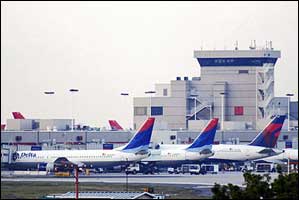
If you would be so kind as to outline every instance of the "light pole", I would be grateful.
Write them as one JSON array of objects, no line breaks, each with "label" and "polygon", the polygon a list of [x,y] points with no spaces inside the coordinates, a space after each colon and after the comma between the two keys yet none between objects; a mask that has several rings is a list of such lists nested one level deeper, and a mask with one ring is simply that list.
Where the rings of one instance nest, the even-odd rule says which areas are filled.
[{"label": "light pole", "polygon": [[221,130],[223,130],[224,122],[224,95],[228,93],[222,92],[220,93],[221,97]]},{"label": "light pole", "polygon": [[51,95],[51,94],[55,94],[55,92],[53,91],[45,91],[44,94]]},{"label": "light pole", "polygon": [[[72,109],[73,105],[72,106],[73,102],[73,97],[71,97],[71,131],[73,131],[74,124],[73,113],[73,107]],[[75,88],[68,90],[72,93],[79,92],[79,90],[77,89],[73,89]]]},{"label": "light pole", "polygon": [[122,93],[119,95],[124,96],[129,96],[129,93]]},{"label": "light pole", "polygon": [[212,104],[209,105],[210,111],[210,121],[212,118]]},{"label": "light pole", "polygon": [[278,102],[278,115],[280,115],[281,114],[280,109],[280,102]]},{"label": "light pole", "polygon": [[146,91],[145,94],[150,94],[150,98],[149,105],[150,112],[149,110],[150,114],[149,117],[151,117],[151,101],[152,94],[157,93],[154,91]]},{"label": "light pole", "polygon": [[128,193],[128,172],[129,174],[128,168],[129,164],[128,166],[128,158],[126,158],[126,190]]},{"label": "light pole", "polygon": [[197,95],[191,95],[189,96],[193,97],[194,101],[194,113],[195,111],[194,117],[195,115],[194,120],[196,120],[197,119],[196,114],[197,113],[196,110],[196,102],[197,98],[196,100]]},{"label": "light pole", "polygon": [[44,94],[47,95],[54,95],[56,93],[53,91],[45,91]]},{"label": "light pole", "polygon": [[290,100],[291,96],[295,96],[293,95],[295,94],[289,93],[285,95],[288,96],[288,131],[290,131]]}]

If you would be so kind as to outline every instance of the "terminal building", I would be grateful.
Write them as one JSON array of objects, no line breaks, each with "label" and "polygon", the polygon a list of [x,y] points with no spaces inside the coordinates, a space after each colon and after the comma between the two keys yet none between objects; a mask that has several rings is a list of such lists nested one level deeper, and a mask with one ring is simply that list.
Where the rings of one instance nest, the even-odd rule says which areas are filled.
[{"label": "terminal building", "polygon": [[72,120],[70,119],[7,119],[7,123],[5,129],[5,130],[12,131],[29,131],[33,130],[44,131],[61,131],[70,130],[72,125]]},{"label": "terminal building", "polygon": [[[270,46],[269,48],[259,49],[252,47],[248,50],[238,50],[237,46],[234,50],[204,50],[194,51],[194,57],[200,65],[201,77],[177,77],[176,80],[171,80],[169,84],[155,84],[155,96],[147,97],[134,97],[134,128],[139,127],[145,119],[151,115],[156,118],[155,129],[162,130],[196,130],[201,129],[208,120],[215,117],[219,118],[219,127],[222,130],[230,130],[263,129],[266,124],[273,115],[280,114],[288,114],[288,109],[289,97],[276,97],[274,94],[274,88],[275,82],[274,75],[275,65],[281,55],[280,51],[274,49]],[[298,128],[298,102],[290,102],[290,128]],[[288,128],[286,124],[284,128]]]},{"label": "terminal building", "polygon": [[[232,144],[248,144],[269,121],[272,115],[281,114],[288,114],[288,105],[290,97],[278,97],[274,95],[274,86],[275,82],[274,75],[275,65],[279,60],[281,53],[270,46],[270,48],[258,49],[252,47],[248,50],[232,50],[194,51],[194,55],[201,68],[201,76],[192,78],[186,77],[178,77],[167,84],[155,84],[155,97],[134,97],[134,130],[140,127],[147,117],[152,116],[156,118],[152,138],[151,148],[159,144],[187,144],[192,143],[208,120],[215,117],[219,118],[219,126],[215,138],[215,144],[223,143]],[[18,119],[8,119],[6,125],[1,131],[1,147],[7,149],[12,147],[18,150],[29,150],[37,146],[41,149],[61,149],[65,148],[86,149],[109,149],[121,146],[130,140],[135,131],[116,131],[81,129],[76,128],[72,131],[72,119],[26,119],[22,117]],[[277,143],[277,148],[298,148],[298,102],[290,101],[290,130],[287,129],[289,120],[286,119]]]}]

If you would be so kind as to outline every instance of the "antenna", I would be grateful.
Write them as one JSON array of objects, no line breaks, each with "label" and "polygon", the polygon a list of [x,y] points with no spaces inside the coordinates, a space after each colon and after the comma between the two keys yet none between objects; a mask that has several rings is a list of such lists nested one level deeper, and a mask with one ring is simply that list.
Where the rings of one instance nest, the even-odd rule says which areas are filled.
[{"label": "antenna", "polygon": [[238,50],[238,41],[236,41],[235,46],[235,50]]},{"label": "antenna", "polygon": [[272,43],[272,41],[268,42],[270,43],[270,49],[273,50]]},{"label": "antenna", "polygon": [[250,44],[249,49],[253,50],[256,49],[255,43],[255,39],[254,42],[254,46],[252,43],[252,39],[251,41],[251,46]]}]

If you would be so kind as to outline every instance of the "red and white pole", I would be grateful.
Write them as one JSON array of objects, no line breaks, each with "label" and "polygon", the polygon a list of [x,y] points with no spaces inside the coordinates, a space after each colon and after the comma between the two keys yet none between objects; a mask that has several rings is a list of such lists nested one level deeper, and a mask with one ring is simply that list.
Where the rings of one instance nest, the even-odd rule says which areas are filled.
[{"label": "red and white pole", "polygon": [[79,188],[78,185],[79,185],[78,178],[78,167],[75,167],[75,187],[76,199],[78,199]]}]

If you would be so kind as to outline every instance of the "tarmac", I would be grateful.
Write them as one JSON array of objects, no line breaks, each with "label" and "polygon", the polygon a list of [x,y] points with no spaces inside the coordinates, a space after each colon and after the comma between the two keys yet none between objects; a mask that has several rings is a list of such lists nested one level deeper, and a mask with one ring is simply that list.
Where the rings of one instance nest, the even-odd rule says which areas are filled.
[{"label": "tarmac", "polygon": [[[217,174],[193,175],[185,174],[169,174],[165,173],[150,175],[139,174],[133,175],[128,175],[128,183],[136,183],[159,184],[184,185],[191,185],[201,187],[213,186],[215,183],[222,184],[220,185],[231,183],[240,187],[244,187],[244,178],[242,172],[220,172]],[[56,177],[52,175],[26,176],[19,176],[9,175],[5,173],[1,172],[1,182],[10,181],[14,181],[18,182],[25,181],[34,182],[38,181],[55,182],[74,182],[74,177]],[[126,183],[126,175],[123,173],[103,173],[105,174],[87,175],[79,175],[79,182],[88,182],[111,183]],[[278,177],[278,173],[270,173],[271,181]],[[262,172],[257,174],[263,174]]]}]

